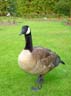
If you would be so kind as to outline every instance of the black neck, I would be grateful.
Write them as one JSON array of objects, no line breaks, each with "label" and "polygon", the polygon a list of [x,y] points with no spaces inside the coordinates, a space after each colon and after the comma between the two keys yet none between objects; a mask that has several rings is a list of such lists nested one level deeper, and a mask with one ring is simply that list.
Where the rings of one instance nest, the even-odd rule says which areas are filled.
[{"label": "black neck", "polygon": [[30,33],[29,35],[25,35],[25,39],[26,43],[25,48],[26,49],[30,51],[34,50],[33,49],[32,41],[32,37]]}]

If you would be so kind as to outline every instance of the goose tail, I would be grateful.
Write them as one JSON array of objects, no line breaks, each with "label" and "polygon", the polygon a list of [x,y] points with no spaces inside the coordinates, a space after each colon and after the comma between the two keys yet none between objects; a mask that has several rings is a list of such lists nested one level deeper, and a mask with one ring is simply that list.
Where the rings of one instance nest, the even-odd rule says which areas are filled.
[{"label": "goose tail", "polygon": [[65,62],[61,60],[60,63],[65,65]]}]

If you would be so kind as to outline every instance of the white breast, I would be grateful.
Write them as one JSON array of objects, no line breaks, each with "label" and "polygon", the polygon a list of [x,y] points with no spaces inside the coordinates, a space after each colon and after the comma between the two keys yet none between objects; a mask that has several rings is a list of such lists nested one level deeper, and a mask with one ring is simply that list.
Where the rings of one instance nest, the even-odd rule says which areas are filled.
[{"label": "white breast", "polygon": [[34,62],[31,52],[28,50],[23,50],[20,54],[18,58],[18,62],[20,67],[26,71],[28,71],[28,72],[32,70],[34,66]]},{"label": "white breast", "polygon": [[27,72],[34,74],[36,74],[45,73],[46,71],[46,67],[39,62],[41,61],[37,61],[37,63],[35,58],[33,58],[32,53],[28,50],[23,50],[20,54],[18,58],[18,62],[20,67],[21,68]]}]

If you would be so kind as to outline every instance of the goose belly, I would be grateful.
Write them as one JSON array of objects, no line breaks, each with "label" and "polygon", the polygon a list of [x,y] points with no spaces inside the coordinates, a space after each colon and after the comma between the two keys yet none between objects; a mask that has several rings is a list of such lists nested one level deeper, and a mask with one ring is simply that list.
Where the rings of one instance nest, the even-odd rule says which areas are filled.
[{"label": "goose belly", "polygon": [[30,53],[27,49],[26,52],[24,49],[20,54],[18,58],[18,61],[20,68],[27,72],[34,74],[42,74],[46,73],[47,69],[46,66],[41,64],[40,61],[36,62],[35,59],[33,59],[31,52]]},{"label": "goose belly", "polygon": [[35,66],[31,71],[31,73],[36,74],[44,74],[48,71],[46,66],[41,64],[39,60],[35,65]]}]

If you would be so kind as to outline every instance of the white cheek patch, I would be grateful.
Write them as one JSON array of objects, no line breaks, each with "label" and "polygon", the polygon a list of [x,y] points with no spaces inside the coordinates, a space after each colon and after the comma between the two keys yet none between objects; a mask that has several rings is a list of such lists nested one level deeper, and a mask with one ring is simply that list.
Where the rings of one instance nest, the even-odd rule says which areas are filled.
[{"label": "white cheek patch", "polygon": [[28,26],[28,29],[26,33],[27,34],[31,33],[30,32],[30,28]]}]

